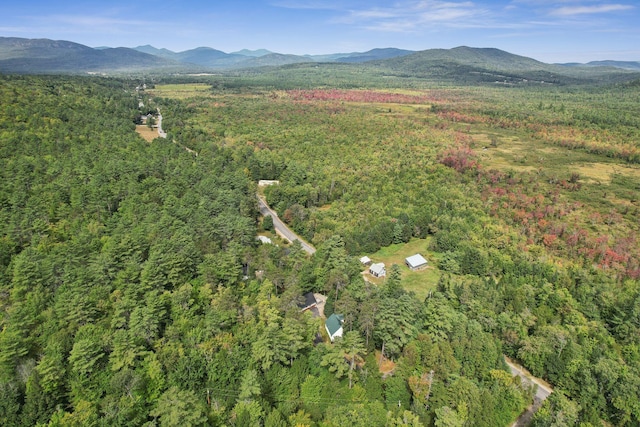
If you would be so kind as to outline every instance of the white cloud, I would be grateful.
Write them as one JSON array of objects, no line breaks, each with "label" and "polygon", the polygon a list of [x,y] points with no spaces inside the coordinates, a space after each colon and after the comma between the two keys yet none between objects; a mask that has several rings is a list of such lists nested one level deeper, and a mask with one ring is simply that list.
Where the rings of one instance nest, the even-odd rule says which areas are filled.
[{"label": "white cloud", "polygon": [[453,27],[467,27],[486,26],[488,11],[478,7],[473,2],[467,1],[463,2],[435,0],[424,0],[422,1],[400,2],[388,7],[373,7],[349,10],[347,14],[335,19],[337,23],[356,25],[369,30],[384,32],[412,32],[426,25],[437,25]]},{"label": "white cloud", "polygon": [[596,14],[621,11],[634,9],[634,7],[629,5],[615,4],[600,4],[602,5],[585,6],[581,5],[560,7],[551,11],[550,14],[556,16],[568,16],[590,14]]},{"label": "white cloud", "polygon": [[397,13],[387,10],[365,10],[363,11],[354,11],[350,14],[354,17],[365,19],[393,19],[398,17]]},{"label": "white cloud", "polygon": [[551,5],[556,6],[559,4],[578,4],[583,5],[589,3],[601,3],[603,0],[513,0],[511,4],[515,5],[520,4],[528,5],[533,6],[542,6]]},{"label": "white cloud", "polygon": [[135,19],[123,18],[116,16],[84,15],[76,14],[56,14],[54,15],[32,16],[25,17],[26,22],[31,28],[32,33],[36,28],[38,33],[49,34],[60,34],[56,37],[66,34],[68,35],[75,34],[94,34],[115,35],[134,34],[143,31],[152,31],[155,27],[167,25],[165,23]]},{"label": "white cloud", "polygon": [[54,15],[51,16],[40,18],[53,23],[60,23],[70,25],[77,27],[85,27],[89,28],[102,27],[127,26],[134,26],[138,27],[151,25],[151,23],[146,21],[97,16],[81,15]]},{"label": "white cloud", "polygon": [[33,29],[29,27],[9,26],[3,27],[5,26],[0,26],[0,33],[28,33],[33,32]]},{"label": "white cloud", "polygon": [[345,8],[345,2],[335,1],[309,0],[280,0],[271,2],[271,6],[276,7],[290,9],[313,10],[341,10]]}]

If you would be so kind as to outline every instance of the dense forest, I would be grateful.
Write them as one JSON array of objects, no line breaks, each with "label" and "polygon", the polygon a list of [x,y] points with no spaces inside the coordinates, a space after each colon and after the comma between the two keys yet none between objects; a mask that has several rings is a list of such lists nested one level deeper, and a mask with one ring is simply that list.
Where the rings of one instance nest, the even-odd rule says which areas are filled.
[{"label": "dense forest", "polygon": [[[420,88],[352,90],[278,88],[277,78],[265,89],[262,76],[244,86],[247,77],[214,78],[199,85],[158,85],[145,91],[138,80],[72,77],[4,77],[0,77],[0,420],[2,426],[132,425],[161,426],[508,426],[532,402],[534,390],[509,372],[504,360],[505,353],[551,383],[555,390],[533,417],[533,426],[640,424],[640,250],[638,246],[638,86],[555,91],[507,88]],[[380,282],[365,280],[358,258],[386,247],[416,242],[423,245],[437,279],[420,283],[421,293],[408,286],[405,265],[388,265],[388,277]],[[263,191],[281,218],[319,249],[311,257],[297,244],[260,244],[255,235],[264,232],[256,200],[258,179],[276,179],[282,182]],[[304,292],[326,294],[325,315],[344,315],[344,336],[331,343],[322,319],[299,309]],[[136,122],[160,107],[168,137],[147,142],[136,133]],[[605,177],[595,173],[601,169],[613,171]]]}]

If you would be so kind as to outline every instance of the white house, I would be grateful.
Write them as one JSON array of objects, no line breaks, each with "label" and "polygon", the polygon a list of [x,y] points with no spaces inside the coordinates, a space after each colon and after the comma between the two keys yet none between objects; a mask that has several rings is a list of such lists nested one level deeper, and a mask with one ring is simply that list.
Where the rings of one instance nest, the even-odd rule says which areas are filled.
[{"label": "white house", "polygon": [[372,264],[369,268],[369,273],[375,277],[382,277],[386,276],[386,272],[385,265],[384,263],[374,263],[376,264]]},{"label": "white house", "polygon": [[360,262],[364,265],[368,265],[372,263],[372,261],[368,256],[364,256],[360,258]]},{"label": "white house", "polygon": [[427,265],[427,261],[423,256],[419,254],[415,254],[405,259],[405,264],[412,270],[419,270],[426,267]]},{"label": "white house", "polygon": [[339,314],[333,313],[325,322],[325,328],[330,338],[332,343],[336,337],[342,337],[343,333],[343,329],[342,325],[344,321],[344,316]]},{"label": "white house", "polygon": [[262,187],[263,186],[277,185],[281,182],[278,180],[259,180],[258,182],[258,186]]}]

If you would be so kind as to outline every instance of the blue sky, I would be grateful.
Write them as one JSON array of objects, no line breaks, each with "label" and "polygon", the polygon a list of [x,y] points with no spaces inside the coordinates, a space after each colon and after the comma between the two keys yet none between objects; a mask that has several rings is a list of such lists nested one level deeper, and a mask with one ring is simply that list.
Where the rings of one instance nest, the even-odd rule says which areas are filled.
[{"label": "blue sky", "polygon": [[494,47],[547,62],[585,62],[604,59],[640,61],[640,3],[636,0],[403,0],[389,1],[367,0],[246,0],[226,1],[166,0],[138,1],[24,0],[4,3],[0,16],[0,36],[68,40],[91,46],[132,47],[147,44],[176,51],[206,46],[229,52],[240,50],[264,48],[280,53],[311,54],[363,51],[378,47],[394,47],[413,50],[462,46]]}]

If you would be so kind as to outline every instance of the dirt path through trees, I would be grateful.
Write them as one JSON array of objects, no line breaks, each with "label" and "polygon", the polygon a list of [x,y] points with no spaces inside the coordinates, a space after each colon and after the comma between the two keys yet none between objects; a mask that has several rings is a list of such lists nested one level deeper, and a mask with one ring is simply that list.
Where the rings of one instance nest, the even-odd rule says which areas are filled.
[{"label": "dirt path through trees", "polygon": [[512,360],[505,356],[505,362],[509,367],[512,375],[520,377],[524,383],[535,384],[537,388],[533,403],[510,427],[523,427],[529,425],[535,413],[553,391],[553,389],[544,381],[533,376],[522,367],[513,362]]},{"label": "dirt path through trees", "polygon": [[276,212],[269,207],[265,200],[258,195],[259,206],[260,212],[263,216],[270,215],[273,220],[274,228],[277,234],[291,242],[298,240],[301,244],[303,249],[308,253],[311,254],[315,253],[316,249],[311,245],[305,241],[299,236],[285,225],[279,218]]}]

